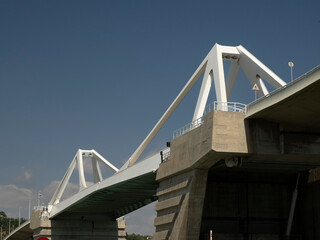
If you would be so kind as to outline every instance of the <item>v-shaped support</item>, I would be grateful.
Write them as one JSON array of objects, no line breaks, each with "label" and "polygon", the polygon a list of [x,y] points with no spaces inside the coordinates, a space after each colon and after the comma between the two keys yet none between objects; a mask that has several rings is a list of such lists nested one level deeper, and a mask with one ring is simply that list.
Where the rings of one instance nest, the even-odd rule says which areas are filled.
[{"label": "v-shaped support", "polygon": [[[230,96],[240,68],[241,68],[253,87],[256,83],[260,89],[257,92],[259,97],[266,95],[269,93],[263,81],[263,79],[276,89],[287,84],[275,74],[261,62],[242,46],[234,47],[223,46],[216,44],[215,45],[206,57],[207,62],[199,95],[193,118],[193,121],[203,116],[204,111],[212,84],[212,78],[214,78],[214,83],[217,101],[223,103],[227,102]],[[225,81],[223,62],[224,60],[231,61],[230,67],[228,73],[227,78]],[[220,110],[226,110],[225,108]]]},{"label": "v-shaped support", "polygon": [[87,188],[87,184],[85,178],[83,161],[83,157],[91,158],[92,164],[94,183],[100,182],[103,180],[100,168],[99,163],[100,162],[106,165],[110,168],[116,172],[120,171],[116,167],[109,162],[98,153],[94,150],[83,150],[79,149],[76,154],[71,163],[68,169],[59,185],[48,206],[58,204],[66,188],[70,178],[77,164],[78,167],[79,181],[79,191],[83,190],[83,189]]}]

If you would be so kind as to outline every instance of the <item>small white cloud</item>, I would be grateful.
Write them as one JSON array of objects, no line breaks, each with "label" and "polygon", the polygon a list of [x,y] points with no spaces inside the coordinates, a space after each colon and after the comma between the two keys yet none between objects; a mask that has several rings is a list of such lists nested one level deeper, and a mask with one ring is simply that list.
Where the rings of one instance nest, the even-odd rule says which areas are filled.
[{"label": "small white cloud", "polygon": [[24,172],[24,177],[26,181],[29,181],[30,180],[32,176],[32,172],[28,170]]},{"label": "small white cloud", "polygon": [[30,179],[31,181],[33,175],[31,170],[27,169],[24,167],[22,167],[21,172],[18,174],[17,175],[16,179],[18,183],[23,183],[30,182]]}]

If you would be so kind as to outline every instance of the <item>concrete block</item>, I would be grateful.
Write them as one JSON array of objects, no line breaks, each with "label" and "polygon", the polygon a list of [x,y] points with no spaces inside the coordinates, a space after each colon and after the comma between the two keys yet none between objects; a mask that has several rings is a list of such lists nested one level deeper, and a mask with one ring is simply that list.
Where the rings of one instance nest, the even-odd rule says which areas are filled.
[{"label": "concrete block", "polygon": [[167,239],[167,236],[169,231],[168,230],[164,230],[166,231],[157,232],[154,234],[153,239],[156,240],[163,240]]},{"label": "concrete block", "polygon": [[171,198],[167,200],[165,200],[161,202],[157,202],[155,208],[156,211],[159,211],[164,209],[173,207],[177,206],[181,203],[182,197],[183,196],[176,196],[178,197]]},{"label": "concrete block", "polygon": [[172,223],[176,215],[175,213],[172,213],[170,214],[158,217],[155,218],[154,222],[154,226],[158,226],[170,223]]},{"label": "concrete block", "polygon": [[188,186],[189,180],[189,179],[182,181],[181,183],[177,183],[177,184],[167,188],[164,188],[162,191],[161,188],[158,189],[157,194],[158,197],[175,191],[182,189]]}]

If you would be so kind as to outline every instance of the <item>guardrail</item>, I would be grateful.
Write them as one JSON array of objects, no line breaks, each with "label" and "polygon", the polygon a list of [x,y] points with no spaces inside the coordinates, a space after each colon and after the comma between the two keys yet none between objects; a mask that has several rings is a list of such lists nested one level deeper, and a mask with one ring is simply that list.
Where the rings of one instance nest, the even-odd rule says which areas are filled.
[{"label": "guardrail", "polygon": [[161,159],[161,163],[168,161],[170,158],[170,151],[164,153],[162,150],[160,153]]},{"label": "guardrail", "polygon": [[[214,101],[214,102],[208,105],[205,109],[204,114],[203,116],[210,112],[214,110],[222,111],[235,112],[240,112],[246,114],[247,110],[247,105],[241,103],[235,102],[222,102]],[[173,132],[173,139],[174,139],[198,127],[202,125],[204,120],[203,121],[203,117],[201,117],[182,127],[178,129]]]},{"label": "guardrail", "polygon": [[186,133],[187,132],[191,131],[191,130],[196,128],[202,125],[203,123],[203,117],[202,117],[198,119],[197,119],[186,125],[180,128],[173,132],[173,139],[174,139]]},{"label": "guardrail", "polygon": [[215,101],[206,106],[204,113],[204,115],[214,110],[226,111],[231,112],[241,112],[245,114],[247,110],[247,105],[241,103],[235,102],[221,102]]}]

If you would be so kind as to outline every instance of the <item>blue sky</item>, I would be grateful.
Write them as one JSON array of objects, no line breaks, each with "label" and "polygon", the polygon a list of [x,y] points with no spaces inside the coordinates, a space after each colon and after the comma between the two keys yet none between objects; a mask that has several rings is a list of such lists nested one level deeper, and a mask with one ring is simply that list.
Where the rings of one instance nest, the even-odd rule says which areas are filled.
[{"label": "blue sky", "polygon": [[[0,1],[0,150],[1,154],[0,183],[0,208],[17,215],[16,209],[21,205],[23,214],[27,215],[27,202],[24,196],[19,202],[8,203],[2,196],[12,194],[13,190],[25,192],[45,191],[52,183],[61,179],[78,148],[94,149],[119,168],[133,152],[171,103],[214,44],[236,46],[241,44],[285,81],[290,81],[289,59],[294,62],[294,78],[320,64],[320,4],[318,0],[304,1],[112,1]],[[146,151],[151,152],[164,147],[166,141],[171,140],[172,131],[191,121],[200,85],[199,81]],[[254,99],[254,92],[241,72],[230,100],[247,103]],[[142,230],[137,227],[132,230],[143,233],[151,232],[152,228]],[[148,212],[142,215],[153,214],[150,206]]]}]

